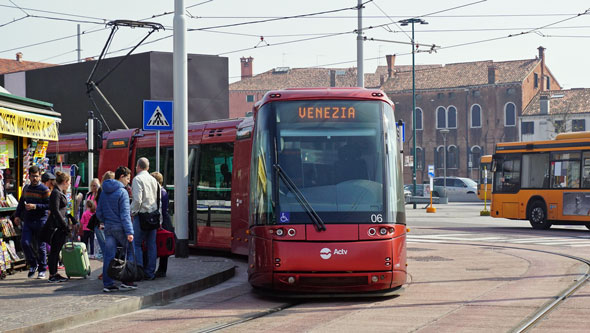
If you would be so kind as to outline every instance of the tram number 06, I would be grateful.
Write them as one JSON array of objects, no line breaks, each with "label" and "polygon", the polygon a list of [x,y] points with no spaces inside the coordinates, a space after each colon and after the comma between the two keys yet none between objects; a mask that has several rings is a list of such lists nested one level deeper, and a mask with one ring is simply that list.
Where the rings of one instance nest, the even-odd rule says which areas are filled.
[{"label": "tram number 06", "polygon": [[383,221],[383,219],[382,214],[371,214],[371,222],[374,223],[382,223]]}]

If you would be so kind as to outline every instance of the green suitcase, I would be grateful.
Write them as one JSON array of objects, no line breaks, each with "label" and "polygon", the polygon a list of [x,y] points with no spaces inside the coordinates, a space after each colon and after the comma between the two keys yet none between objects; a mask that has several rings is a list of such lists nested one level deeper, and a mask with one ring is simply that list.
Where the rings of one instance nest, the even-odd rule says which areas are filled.
[{"label": "green suitcase", "polygon": [[73,277],[83,277],[86,279],[91,274],[91,270],[90,263],[88,255],[86,248],[86,244],[82,242],[67,242],[63,247],[61,253],[63,263],[65,267],[65,271],[68,278]]}]

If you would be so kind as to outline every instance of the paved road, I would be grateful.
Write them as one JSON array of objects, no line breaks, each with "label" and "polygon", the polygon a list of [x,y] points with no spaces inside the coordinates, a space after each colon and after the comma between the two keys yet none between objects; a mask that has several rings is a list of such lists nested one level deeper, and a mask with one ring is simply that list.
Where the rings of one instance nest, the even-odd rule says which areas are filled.
[{"label": "paved road", "polygon": [[[238,266],[234,278],[216,287],[177,300],[172,303],[139,311],[112,319],[71,329],[67,332],[148,332],[177,331],[204,332],[208,331],[237,332],[284,331],[337,332],[390,331],[403,332],[508,332],[517,328],[530,316],[581,277],[585,267],[580,262],[557,255],[564,253],[590,256],[590,232],[583,227],[560,227],[547,231],[532,230],[526,221],[508,221],[479,216],[480,205],[468,204],[450,204],[440,208],[437,214],[427,214],[422,210],[408,210],[408,225],[411,229],[408,239],[408,260],[409,282],[404,293],[398,297],[348,299],[302,300],[294,303],[290,300],[259,297],[253,293],[246,281],[246,263],[237,261]],[[532,332],[585,332],[590,323],[590,286],[585,286],[534,328]]]}]

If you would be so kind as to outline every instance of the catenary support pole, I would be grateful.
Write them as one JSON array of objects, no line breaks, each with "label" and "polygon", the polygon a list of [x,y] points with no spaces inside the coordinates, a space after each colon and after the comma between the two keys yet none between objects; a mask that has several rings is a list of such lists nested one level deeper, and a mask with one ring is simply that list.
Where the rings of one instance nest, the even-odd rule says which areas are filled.
[{"label": "catenary support pole", "polygon": [[363,57],[363,47],[362,24],[362,0],[358,0],[358,17],[357,40],[357,86],[362,88],[364,85],[364,80]]},{"label": "catenary support pole", "polygon": [[80,24],[77,24],[77,61],[78,63],[81,62],[81,37]]},{"label": "catenary support pole", "polygon": [[88,154],[88,164],[87,169],[88,181],[89,191],[90,189],[90,184],[94,176],[93,172],[94,160],[94,141],[95,137],[94,132],[94,118],[93,111],[88,111],[87,128],[88,134],[87,138]]},{"label": "catenary support pole", "polygon": [[174,199],[174,218],[176,233],[178,240],[176,250],[176,257],[188,257],[188,163],[187,159],[188,153],[188,91],[186,37],[186,28],[185,5],[184,0],[175,0],[175,8],[173,22],[174,33],[173,34],[173,87],[174,109]]}]

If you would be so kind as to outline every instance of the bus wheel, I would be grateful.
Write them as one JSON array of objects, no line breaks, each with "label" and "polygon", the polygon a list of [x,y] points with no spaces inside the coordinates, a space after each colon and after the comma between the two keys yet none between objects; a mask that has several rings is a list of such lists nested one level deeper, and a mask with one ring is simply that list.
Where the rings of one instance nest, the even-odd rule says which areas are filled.
[{"label": "bus wheel", "polygon": [[531,205],[529,209],[529,215],[528,213],[530,223],[533,229],[540,230],[546,230],[550,228],[552,224],[547,221],[547,215],[545,205],[542,201],[534,201]]}]

